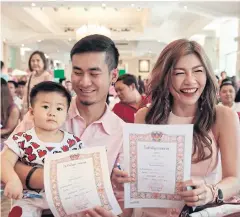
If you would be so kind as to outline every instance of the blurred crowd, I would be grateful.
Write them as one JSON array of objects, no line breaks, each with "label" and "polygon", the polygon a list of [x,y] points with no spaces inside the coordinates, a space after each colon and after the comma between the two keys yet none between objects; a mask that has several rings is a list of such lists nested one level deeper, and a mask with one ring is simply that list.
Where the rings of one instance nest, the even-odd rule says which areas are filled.
[{"label": "blurred crowd", "polygon": [[[29,59],[29,69],[31,73],[27,76],[16,77],[12,78],[7,75],[5,66],[3,61],[1,61],[1,83],[2,87],[1,96],[2,101],[1,106],[1,125],[2,129],[1,134],[1,138],[6,138],[13,130],[28,110],[29,104],[29,94],[33,86],[43,81],[53,81],[53,74],[47,70],[47,61],[43,52],[39,51],[34,51]],[[119,116],[124,121],[128,123],[133,123],[135,113],[141,108],[151,103],[151,97],[148,91],[149,85],[149,79],[142,79],[141,76],[136,77],[135,75],[129,74],[126,74],[119,76],[116,82],[110,86],[106,102],[115,114]],[[229,107],[235,111],[236,111],[240,119],[240,82],[238,81],[236,76],[229,77],[226,71],[222,71],[219,77],[216,75],[218,86],[218,95],[217,93],[218,104]],[[73,98],[76,94],[73,89],[71,81],[64,78],[59,80],[60,83],[68,90]],[[18,112],[14,111],[18,108]]]}]

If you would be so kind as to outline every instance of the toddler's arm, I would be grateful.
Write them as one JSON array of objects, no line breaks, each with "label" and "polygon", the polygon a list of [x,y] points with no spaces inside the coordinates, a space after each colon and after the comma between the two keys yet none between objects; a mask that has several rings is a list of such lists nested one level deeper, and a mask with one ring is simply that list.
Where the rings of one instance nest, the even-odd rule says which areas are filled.
[{"label": "toddler's arm", "polygon": [[22,193],[23,189],[22,184],[18,176],[14,170],[14,167],[18,159],[18,158],[17,154],[12,151],[12,150],[5,146],[2,152],[1,153],[1,181],[6,184],[5,187],[4,191],[4,195],[8,197],[9,198],[15,199],[19,199],[23,197]]}]

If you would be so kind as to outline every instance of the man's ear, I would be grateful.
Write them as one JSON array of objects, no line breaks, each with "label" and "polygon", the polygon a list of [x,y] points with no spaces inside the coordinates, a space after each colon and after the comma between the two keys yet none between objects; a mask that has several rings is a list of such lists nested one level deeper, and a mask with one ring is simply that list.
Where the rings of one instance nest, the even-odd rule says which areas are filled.
[{"label": "man's ear", "polygon": [[115,83],[117,81],[118,77],[118,69],[116,68],[117,69],[113,69],[111,72],[111,78],[112,76],[111,80],[111,83]]}]

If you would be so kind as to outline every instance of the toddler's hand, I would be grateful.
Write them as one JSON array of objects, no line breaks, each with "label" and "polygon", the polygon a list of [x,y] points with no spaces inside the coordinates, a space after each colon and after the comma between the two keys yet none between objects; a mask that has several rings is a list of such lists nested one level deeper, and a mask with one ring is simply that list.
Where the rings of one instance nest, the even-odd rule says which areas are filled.
[{"label": "toddler's hand", "polygon": [[20,179],[16,179],[14,180],[10,180],[10,181],[6,183],[4,191],[4,195],[10,199],[16,199],[14,200],[21,199],[23,196],[23,187],[21,182]]}]

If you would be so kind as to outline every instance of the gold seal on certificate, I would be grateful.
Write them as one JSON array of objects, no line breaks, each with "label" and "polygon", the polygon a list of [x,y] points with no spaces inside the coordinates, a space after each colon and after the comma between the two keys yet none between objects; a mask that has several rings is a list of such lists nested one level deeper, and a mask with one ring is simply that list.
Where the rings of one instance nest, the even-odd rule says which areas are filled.
[{"label": "gold seal on certificate", "polygon": [[179,182],[190,179],[193,132],[193,125],[157,125],[135,124],[125,124],[124,131],[124,169],[128,172],[130,176],[135,178],[136,182],[124,184],[124,204],[126,208],[148,207],[177,208],[182,206],[183,202],[178,194],[179,188]]},{"label": "gold seal on certificate", "polygon": [[84,216],[82,212],[87,209],[97,206],[101,206],[117,215],[121,213],[121,210],[113,193],[111,184],[105,147],[97,147],[93,148],[89,148],[68,152],[51,155],[46,158],[44,169],[44,181],[46,198],[50,208],[55,217],[80,216]]}]

